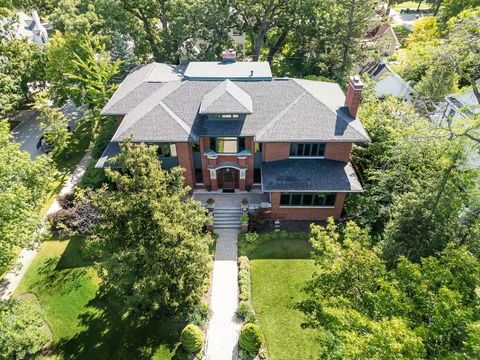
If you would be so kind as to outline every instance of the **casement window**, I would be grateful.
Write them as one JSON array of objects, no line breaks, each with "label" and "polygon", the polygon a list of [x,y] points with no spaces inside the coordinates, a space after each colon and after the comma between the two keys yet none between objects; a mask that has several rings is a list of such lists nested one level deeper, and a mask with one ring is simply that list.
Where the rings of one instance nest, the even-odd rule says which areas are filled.
[{"label": "casement window", "polygon": [[290,143],[290,157],[322,157],[324,156],[326,144],[324,143]]},{"label": "casement window", "polygon": [[236,154],[244,150],[245,150],[245,138],[241,137],[220,137],[216,138],[210,138],[210,149],[214,151],[219,154]]},{"label": "casement window", "polygon": [[228,119],[237,119],[239,118],[239,114],[211,114],[210,116],[209,114],[209,119],[217,120]]},{"label": "casement window", "polygon": [[336,193],[281,193],[280,200],[280,206],[291,206],[295,207],[299,206],[312,207],[331,207],[335,206]]}]

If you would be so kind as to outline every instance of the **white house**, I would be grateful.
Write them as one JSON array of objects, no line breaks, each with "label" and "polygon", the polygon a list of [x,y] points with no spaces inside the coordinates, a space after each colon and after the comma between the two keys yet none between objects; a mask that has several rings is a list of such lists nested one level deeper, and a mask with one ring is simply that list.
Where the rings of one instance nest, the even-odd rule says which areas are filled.
[{"label": "white house", "polygon": [[36,10],[33,10],[30,16],[23,12],[17,13],[17,23],[14,24],[15,35],[19,38],[27,37],[30,42],[35,43],[41,48],[43,49],[44,45],[48,42],[48,34],[45,25],[41,23],[39,16]]},{"label": "white house", "polygon": [[406,102],[411,102],[411,98],[413,91],[410,85],[397,74],[388,64],[386,60],[384,60],[369,66],[364,70],[376,84],[375,88],[378,98],[382,98],[386,95],[396,96]]}]

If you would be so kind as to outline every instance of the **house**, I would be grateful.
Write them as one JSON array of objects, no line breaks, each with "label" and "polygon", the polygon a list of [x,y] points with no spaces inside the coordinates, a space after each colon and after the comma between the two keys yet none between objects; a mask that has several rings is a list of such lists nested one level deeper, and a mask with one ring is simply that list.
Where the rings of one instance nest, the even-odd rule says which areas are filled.
[{"label": "house", "polygon": [[102,111],[102,115],[116,116],[119,126],[104,153],[97,163],[97,167],[116,166],[110,159],[119,152],[119,143],[126,140],[158,145],[158,154],[165,170],[177,165],[184,168],[185,183],[196,192],[252,192],[266,195],[271,207],[272,219],[313,220],[340,217],[347,193],[362,192],[362,187],[349,160],[353,142],[369,142],[369,136],[356,116],[363,85],[359,77],[352,77],[349,82],[346,97],[338,84],[289,78],[273,78],[269,64],[265,62],[235,62],[235,52],[226,51],[221,62],[190,62],[186,69],[175,65],[152,63],[136,69],[122,83]]},{"label": "house", "polygon": [[408,103],[411,102],[411,98],[413,94],[413,90],[409,84],[404,80],[389,66],[387,61],[385,59],[379,62],[371,64],[365,67],[362,72],[367,73],[372,80],[375,81],[375,89],[378,98],[383,98],[388,95],[397,97]]},{"label": "house", "polygon": [[12,35],[18,38],[27,38],[31,42],[36,44],[43,49],[45,44],[47,43],[49,39],[46,27],[49,25],[45,24],[42,24],[37,11],[33,10],[30,16],[23,12],[17,13],[17,21],[13,25],[13,33]]},{"label": "house", "polygon": [[384,24],[376,27],[368,32],[365,37],[361,40],[362,46],[373,47],[379,49],[383,56],[390,56],[400,47],[400,43],[394,31],[392,26],[389,24]]}]

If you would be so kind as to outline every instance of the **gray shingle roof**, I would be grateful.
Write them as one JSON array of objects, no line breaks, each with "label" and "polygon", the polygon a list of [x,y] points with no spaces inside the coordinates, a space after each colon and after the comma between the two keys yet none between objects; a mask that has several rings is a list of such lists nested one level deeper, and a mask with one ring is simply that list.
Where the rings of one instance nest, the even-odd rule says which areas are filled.
[{"label": "gray shingle roof", "polygon": [[[358,119],[350,116],[344,104],[345,96],[338,84],[315,81],[291,79],[276,79],[265,81],[198,81],[186,80],[161,83],[150,83],[143,80],[147,77],[145,69],[148,65],[129,75],[125,80],[104,109],[102,114],[127,114],[114,137],[114,141],[120,141],[130,136],[136,141],[193,141],[200,135],[217,135],[255,136],[258,142],[321,141],[326,142],[333,141],[360,142],[369,140],[368,135]],[[225,105],[225,114],[234,108],[240,111],[251,108],[253,112],[239,119],[223,120],[209,120],[200,114],[200,109],[206,97],[205,107],[219,113]],[[220,96],[216,98],[217,92],[231,96],[224,99]],[[136,73],[141,72],[141,76]]]},{"label": "gray shingle roof", "polygon": [[350,163],[339,161],[320,159],[289,159],[262,163],[262,187],[263,191],[292,191],[345,192],[362,192],[362,187]]},{"label": "gray shingle roof", "polygon": [[109,159],[113,158],[119,154],[121,150],[120,145],[118,142],[110,142],[107,147],[104,151],[102,155],[97,162],[95,167],[99,168],[106,167],[111,167],[115,168],[117,167],[121,167],[121,165],[110,162],[109,163]]},{"label": "gray shingle roof", "polygon": [[251,114],[253,111],[252,99],[248,94],[228,79],[222,82],[209,92],[205,94],[201,103],[199,113],[202,114]]}]

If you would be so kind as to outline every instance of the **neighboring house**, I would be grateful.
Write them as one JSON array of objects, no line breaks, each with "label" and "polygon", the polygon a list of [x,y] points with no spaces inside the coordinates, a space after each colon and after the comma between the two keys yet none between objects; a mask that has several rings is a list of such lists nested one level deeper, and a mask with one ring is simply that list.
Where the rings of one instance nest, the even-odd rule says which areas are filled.
[{"label": "neighboring house", "polygon": [[366,67],[363,72],[367,73],[372,80],[375,81],[375,89],[378,98],[382,98],[386,95],[396,96],[406,102],[411,102],[411,98],[413,93],[413,90],[408,83],[399,76],[388,64],[385,59],[379,62]]},{"label": "neighboring house", "polygon": [[273,78],[268,62],[235,62],[234,52],[225,52],[223,62],[190,62],[185,71],[177,66],[155,63],[148,64],[133,71],[122,83],[102,111],[102,115],[115,115],[120,125],[96,167],[116,166],[110,159],[120,152],[119,144],[126,140],[158,145],[158,154],[165,170],[177,165],[184,168],[185,184],[191,187],[194,193],[209,191],[217,193],[250,191],[268,194],[273,219],[317,220],[329,217],[340,218],[347,193],[362,191],[362,187],[349,160],[353,142],[369,142],[369,137],[356,115],[363,85],[359,77],[352,77],[349,82],[346,97],[338,84],[289,78]]},{"label": "neighboring house", "polygon": [[392,26],[389,24],[384,24],[376,27],[372,30],[368,32],[365,37],[361,40],[362,46],[373,47],[377,49],[385,56],[390,56],[400,47],[400,43],[394,31]]},{"label": "neighboring house", "polygon": [[47,30],[46,28],[47,24],[42,24],[40,20],[39,16],[36,10],[33,10],[30,16],[23,12],[17,13],[17,22],[13,24],[14,36],[18,38],[27,38],[30,42],[35,43],[41,48],[43,49],[45,44],[49,41]]}]

